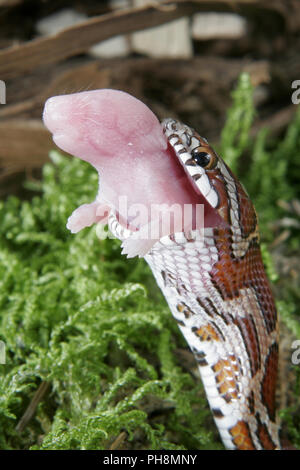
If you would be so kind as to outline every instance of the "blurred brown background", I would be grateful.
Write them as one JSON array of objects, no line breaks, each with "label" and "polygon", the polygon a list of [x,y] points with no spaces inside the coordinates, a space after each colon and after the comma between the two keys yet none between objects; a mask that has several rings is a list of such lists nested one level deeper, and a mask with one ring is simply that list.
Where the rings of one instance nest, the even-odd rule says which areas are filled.
[{"label": "blurred brown background", "polygon": [[25,177],[39,178],[39,170],[48,157],[49,150],[54,147],[49,133],[43,126],[41,119],[44,102],[49,96],[98,88],[114,88],[126,91],[143,100],[161,119],[170,116],[179,118],[196,128],[211,141],[217,142],[231,98],[230,94],[240,73],[245,70],[249,72],[255,89],[254,97],[258,112],[253,131],[254,135],[262,126],[269,126],[272,135],[281,135],[296,109],[291,100],[293,80],[300,79],[300,1],[292,0],[182,1],[114,0],[105,1],[11,0],[0,0],[0,79],[6,84],[6,104],[0,104],[0,198],[12,193],[26,196],[22,184]]}]

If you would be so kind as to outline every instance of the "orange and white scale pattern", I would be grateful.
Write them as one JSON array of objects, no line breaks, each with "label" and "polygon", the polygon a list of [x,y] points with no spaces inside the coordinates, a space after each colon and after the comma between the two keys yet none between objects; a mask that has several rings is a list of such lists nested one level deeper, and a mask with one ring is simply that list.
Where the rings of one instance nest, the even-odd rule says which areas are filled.
[{"label": "orange and white scale pattern", "polygon": [[[165,236],[155,243],[150,252],[145,257],[167,301],[171,311],[196,359],[210,406],[221,437],[226,448],[246,450],[265,449],[281,449],[276,418],[275,394],[278,358],[278,331],[276,310],[260,253],[256,213],[245,190],[226,165],[203,138],[192,129],[172,119],[162,122],[165,135],[193,184],[221,218],[222,223],[216,227],[205,227],[201,238],[197,230]],[[113,213],[109,219],[109,227],[117,237],[123,240],[130,237],[132,232],[120,226]]]},{"label": "orange and white scale pattern", "polygon": [[215,239],[218,235],[211,229],[205,229],[204,243],[190,239],[188,241],[161,239],[145,258],[150,266],[176,320],[199,365],[199,369],[209,403],[217,426],[224,444],[228,449],[270,449],[279,448],[278,428],[275,416],[275,390],[278,354],[276,325],[265,320],[261,304],[263,295],[269,303],[269,294],[262,266],[258,264],[260,260],[255,253],[255,268],[252,273],[254,283],[263,291],[259,295],[250,284],[239,289],[237,296],[231,292],[225,297],[221,290],[216,287],[215,278],[224,276],[224,280],[230,285],[230,276],[233,274],[217,251]]}]

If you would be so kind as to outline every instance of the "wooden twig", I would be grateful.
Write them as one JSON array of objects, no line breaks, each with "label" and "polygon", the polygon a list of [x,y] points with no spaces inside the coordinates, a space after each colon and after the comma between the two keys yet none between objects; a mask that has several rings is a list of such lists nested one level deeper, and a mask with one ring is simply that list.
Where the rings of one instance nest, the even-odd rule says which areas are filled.
[{"label": "wooden twig", "polygon": [[122,444],[126,438],[127,437],[127,433],[124,431],[122,431],[117,437],[111,445],[109,449],[110,450],[115,450],[119,449]]},{"label": "wooden twig", "polygon": [[43,398],[51,383],[43,381],[39,386],[25,412],[19,421],[16,427],[16,431],[19,433],[23,432],[26,426],[33,416],[39,403]]},{"label": "wooden twig", "polygon": [[93,18],[74,26],[67,28],[63,31],[53,36],[38,39],[0,51],[0,76],[3,81],[34,69],[41,65],[51,64],[84,52],[88,50],[92,45],[96,43],[118,35],[142,30],[168,22],[185,15],[190,15],[196,11],[196,4],[192,2],[172,2],[168,0],[164,4],[174,3],[178,4],[176,9],[166,10],[156,7],[153,3],[148,6],[118,11],[120,10]]},{"label": "wooden twig", "polygon": [[[272,13],[283,18],[285,24],[290,31],[296,31],[300,29],[300,3],[293,0],[285,1],[279,0],[237,0],[233,2],[223,1],[212,1],[195,0],[191,1],[181,0],[166,0],[158,4],[152,1],[146,6],[117,11],[92,18],[86,21],[68,28],[50,37],[39,38],[20,45],[13,46],[0,51],[0,78],[4,80],[21,75],[43,65],[56,63],[66,58],[86,52],[93,44],[116,36],[142,30],[163,24],[184,16],[189,16],[197,12],[210,11],[236,11],[243,15],[264,15]],[[165,8],[171,5],[173,8]]]}]

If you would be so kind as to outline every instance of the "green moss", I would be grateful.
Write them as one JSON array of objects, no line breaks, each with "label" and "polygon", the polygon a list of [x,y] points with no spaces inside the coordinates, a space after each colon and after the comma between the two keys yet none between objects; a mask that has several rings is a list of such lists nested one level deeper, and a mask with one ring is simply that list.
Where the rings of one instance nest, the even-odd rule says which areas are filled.
[{"label": "green moss", "polygon": [[[200,382],[187,371],[179,353],[186,346],[146,263],[139,259],[127,259],[120,255],[120,241],[108,239],[99,242],[94,227],[72,236],[65,227],[67,218],[77,206],[94,199],[97,189],[97,175],[89,165],[77,159],[68,159],[52,151],[52,162],[44,166],[42,182],[26,184],[38,194],[29,202],[12,197],[0,203],[0,336],[6,346],[6,364],[0,364],[0,449],[108,449],[118,436],[125,430],[125,448],[172,449],[221,448]],[[300,112],[290,127],[283,141],[268,148],[265,133],[261,133],[253,144],[248,137],[254,113],[249,77],[243,75],[233,97],[233,103],[222,136],[221,147],[226,158],[235,169],[240,168],[241,178],[255,201],[264,229],[273,220],[281,216],[281,209],[276,204],[277,199],[289,200],[299,196],[293,183],[299,164],[297,160],[300,141]],[[49,390],[39,404],[32,419],[20,434],[15,429],[41,382],[49,382]],[[289,292],[281,301],[281,307],[286,305],[284,320],[299,335],[296,313],[296,294]],[[278,279],[267,247],[270,237],[263,230],[264,258],[273,281]],[[298,235],[292,234],[288,246],[299,248]],[[253,156],[243,166],[241,158],[243,151]],[[297,440],[294,422],[290,426]]]},{"label": "green moss", "polygon": [[250,136],[249,134],[255,114],[252,97],[253,91],[249,75],[243,72],[240,76],[236,89],[232,92],[233,103],[227,114],[227,119],[221,134],[220,153],[228,165],[234,173],[237,172],[238,162],[243,152],[249,144],[250,140]]}]

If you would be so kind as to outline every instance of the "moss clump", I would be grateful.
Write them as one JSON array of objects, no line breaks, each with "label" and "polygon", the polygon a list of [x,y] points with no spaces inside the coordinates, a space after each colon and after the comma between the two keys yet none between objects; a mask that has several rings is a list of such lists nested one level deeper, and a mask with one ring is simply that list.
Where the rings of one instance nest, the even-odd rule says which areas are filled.
[{"label": "moss clump", "polygon": [[[6,364],[0,364],[0,449],[109,449],[122,435],[123,447],[129,449],[190,449],[221,448],[199,379],[195,378],[183,360],[182,350],[185,344],[145,261],[137,259],[128,260],[120,254],[120,242],[109,239],[99,241],[93,227],[73,236],[65,228],[67,218],[76,206],[94,199],[97,189],[97,175],[88,164],[76,159],[68,159],[53,151],[52,162],[44,166],[42,182],[26,184],[38,193],[30,202],[11,197],[0,205],[0,338],[6,345]],[[257,207],[262,223],[266,265],[275,280],[272,257],[266,248],[271,237],[266,235],[268,223],[282,215],[282,209],[275,204],[278,199],[288,201],[299,196],[293,183],[299,170],[298,155],[300,144],[300,113],[295,119],[281,143],[266,144],[266,133],[261,133],[253,144],[248,137],[254,113],[249,77],[243,75],[235,92],[232,106],[223,132],[221,146],[225,156],[239,173]],[[15,427],[27,408],[40,384],[49,383],[48,391],[21,433]],[[296,304],[299,299],[294,291],[288,291],[281,299],[281,307],[285,312],[284,321],[289,325],[297,325]],[[296,233],[291,233],[287,246],[289,250],[299,249],[299,240]],[[287,422],[296,442],[299,438],[294,420],[288,415]],[[253,156],[244,164],[239,156],[246,151]]]}]

